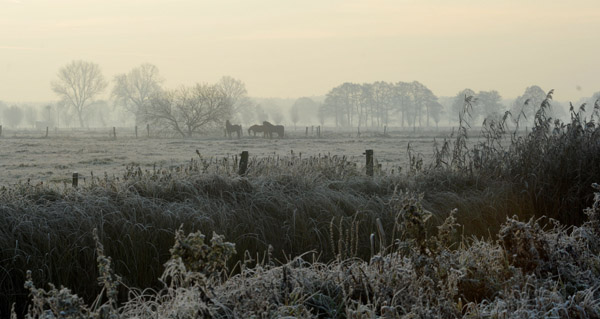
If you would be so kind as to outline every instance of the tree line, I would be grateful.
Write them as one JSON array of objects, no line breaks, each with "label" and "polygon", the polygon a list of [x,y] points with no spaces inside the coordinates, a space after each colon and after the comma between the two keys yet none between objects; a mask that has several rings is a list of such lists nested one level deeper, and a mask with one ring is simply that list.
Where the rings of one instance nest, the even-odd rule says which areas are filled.
[{"label": "tree line", "polygon": [[[507,112],[511,114],[513,121],[525,124],[531,123],[533,116],[548,93],[535,84],[526,88],[523,94],[505,106],[501,95],[495,90],[476,92],[469,88],[459,91],[445,106],[440,102],[438,97],[428,88],[418,81],[392,83],[379,81],[372,83],[359,84],[353,83],[344,83],[330,90],[327,94],[323,103],[319,108],[319,117],[330,120],[336,127],[379,127],[392,125],[402,127],[427,127],[438,126],[441,120],[445,118],[450,123],[457,123],[466,97],[472,97],[471,101],[472,109],[470,116],[470,121],[475,124],[481,124],[486,118],[496,118],[504,116]],[[566,116],[565,107],[557,102],[553,102],[554,107],[549,110],[549,114],[554,117],[562,117]],[[586,99],[583,103],[594,101],[600,92],[596,92],[591,99]]]},{"label": "tree line", "polygon": [[362,84],[344,83],[330,90],[327,94],[321,110],[323,115],[331,118],[336,126],[380,127],[389,125],[393,123],[402,126],[428,126],[432,123],[439,123],[444,107],[439,103],[436,95],[428,88],[417,81],[391,83],[379,82]]},{"label": "tree line", "polygon": [[[476,92],[468,88],[460,91],[452,98],[439,99],[427,86],[417,81],[392,83],[379,81],[360,84],[346,82],[333,88],[321,99],[302,97],[287,105],[288,119],[296,126],[299,121],[318,121],[323,127],[326,123],[338,127],[372,127],[395,126],[416,128],[438,126],[442,119],[447,119],[449,124],[457,122],[466,97],[472,96],[471,122],[477,124],[487,118],[503,116],[508,110],[515,121],[531,122],[537,109],[546,96],[546,91],[535,85],[529,87],[509,105],[505,105],[500,94],[496,90]],[[164,81],[156,66],[146,63],[113,77],[110,95],[113,112],[122,112],[116,117],[123,118],[123,111],[134,117],[136,125],[150,124],[184,137],[192,136],[208,128],[221,127],[226,119],[247,124],[271,120],[278,124],[284,120],[282,102],[271,99],[249,99],[245,84],[240,80],[227,76],[212,84],[202,83],[170,89],[163,87]],[[98,98],[111,84],[106,80],[97,64],[85,61],[73,61],[59,69],[56,80],[51,82],[51,87],[60,99],[55,105],[45,105],[41,111],[43,122],[58,126],[62,114],[63,121],[76,121],[83,129],[92,119],[106,126],[108,120],[106,115],[111,108],[108,102]],[[37,110],[30,106],[7,106],[0,101],[0,110],[4,120],[15,127],[24,122],[33,127],[37,121]],[[552,116],[559,117],[567,115],[564,108],[554,101],[557,106],[550,110]],[[590,100],[600,97],[599,91]],[[586,100],[578,103],[590,103]]]}]

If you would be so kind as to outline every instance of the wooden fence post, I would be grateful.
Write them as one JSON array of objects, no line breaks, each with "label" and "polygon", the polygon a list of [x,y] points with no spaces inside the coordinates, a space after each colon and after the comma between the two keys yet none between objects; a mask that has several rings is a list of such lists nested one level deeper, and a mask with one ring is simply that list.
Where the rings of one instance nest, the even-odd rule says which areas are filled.
[{"label": "wooden fence post", "polygon": [[321,138],[321,128],[320,124],[317,128],[317,137],[320,138]]},{"label": "wooden fence post", "polygon": [[137,140],[138,137],[138,127],[136,124],[135,129],[135,136]]},{"label": "wooden fence post", "polygon": [[308,125],[306,128],[305,136],[308,137]]},{"label": "wooden fence post", "polygon": [[78,187],[78,172],[74,172],[72,176],[72,186],[76,188]]},{"label": "wooden fence post", "polygon": [[357,133],[357,137],[360,137],[361,133],[360,131],[360,127],[359,125]]},{"label": "wooden fence post", "polygon": [[47,139],[49,131],[49,127],[47,125],[46,130],[45,138],[46,137]]},{"label": "wooden fence post", "polygon": [[113,138],[116,139],[116,127],[113,127]]},{"label": "wooden fence post", "polygon": [[245,176],[246,174],[247,169],[248,161],[249,154],[248,151],[243,151],[241,154],[240,162],[239,167],[239,175],[241,176]]},{"label": "wooden fence post", "polygon": [[367,150],[365,151],[366,159],[366,174],[369,176],[373,176],[374,172],[373,165],[374,165],[373,156],[373,150]]}]

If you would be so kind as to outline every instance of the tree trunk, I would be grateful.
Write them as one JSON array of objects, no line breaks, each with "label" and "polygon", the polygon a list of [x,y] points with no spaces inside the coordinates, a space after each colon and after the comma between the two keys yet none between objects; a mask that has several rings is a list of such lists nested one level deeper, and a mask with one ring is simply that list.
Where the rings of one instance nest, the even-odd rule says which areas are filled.
[{"label": "tree trunk", "polygon": [[404,128],[405,118],[405,113],[403,109],[402,112],[401,126]]},{"label": "tree trunk", "polygon": [[78,118],[80,123],[80,127],[82,128],[86,127],[84,125],[84,122],[82,114],[82,110],[79,110],[78,108]]}]

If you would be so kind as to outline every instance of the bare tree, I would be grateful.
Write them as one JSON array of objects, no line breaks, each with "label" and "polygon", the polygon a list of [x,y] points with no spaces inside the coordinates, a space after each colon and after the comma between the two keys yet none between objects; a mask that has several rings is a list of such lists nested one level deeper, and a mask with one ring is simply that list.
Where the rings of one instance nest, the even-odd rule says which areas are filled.
[{"label": "bare tree", "polygon": [[359,118],[358,125],[360,126],[360,113],[359,113],[361,105],[360,100],[360,95],[362,92],[361,86],[357,84],[347,82],[332,89],[327,95],[324,104],[324,106],[327,112],[335,117],[336,126],[354,126],[356,118]]},{"label": "bare tree", "polygon": [[229,76],[224,76],[219,81],[216,86],[230,101],[229,102],[231,105],[231,112],[233,116],[238,115],[240,116],[246,112],[252,104],[251,101],[247,95],[247,91],[245,85],[242,81]]},{"label": "bare tree", "polygon": [[213,125],[219,125],[231,116],[231,112],[232,108],[230,100],[217,85],[198,84],[192,88],[185,87],[175,90],[167,90],[153,96],[144,112],[144,119],[157,125],[167,127],[175,131],[183,137],[190,137],[195,133],[200,132],[203,128]]},{"label": "bare tree", "polygon": [[323,104],[321,104],[318,106],[318,110],[317,114],[319,121],[319,123],[322,125],[320,126],[324,126],[326,117],[326,112],[325,108]]},{"label": "bare tree", "polygon": [[391,84],[383,81],[379,81],[372,84],[371,89],[371,103],[370,107],[371,119],[371,126],[384,126],[389,124],[390,112],[393,103],[392,102],[393,93]]},{"label": "bare tree", "polygon": [[438,99],[432,91],[424,85],[417,81],[413,81],[411,84],[412,89],[411,92],[415,103],[413,105],[415,109],[413,121],[413,130],[416,129],[416,123],[418,119],[420,128],[422,126],[421,119],[422,121],[423,111],[425,111],[426,122],[426,126],[429,127],[429,120],[431,112],[430,106],[435,106],[435,103]]},{"label": "bare tree", "polygon": [[475,117],[479,123],[490,116],[502,116],[505,111],[505,107],[502,103],[502,98],[498,92],[494,90],[490,91],[481,91],[476,95],[477,101],[477,110],[475,110],[474,119]]},{"label": "bare tree", "polygon": [[436,125],[436,131],[439,127],[439,123],[441,119],[444,112],[444,108],[442,104],[441,104],[437,101],[429,101],[430,105],[428,107],[431,117],[435,123]]},{"label": "bare tree", "polygon": [[99,66],[95,63],[78,60],[74,61],[60,69],[58,75],[58,81],[51,82],[52,90],[63,100],[76,111],[78,116],[81,127],[84,127],[84,114],[89,106],[96,96],[100,93],[107,87],[107,83],[101,73]]},{"label": "bare tree", "polygon": [[401,81],[396,83],[391,86],[391,95],[392,111],[395,113],[400,115],[400,123],[403,128],[405,125],[410,126],[411,122],[412,115],[416,107],[414,98],[412,94],[412,89],[413,87],[411,83]]},{"label": "bare tree", "polygon": [[147,63],[133,69],[128,74],[120,74],[114,77],[115,84],[112,91],[112,96],[115,100],[116,104],[123,107],[128,111],[132,113],[135,117],[136,124],[138,125],[144,112],[144,108],[148,106],[149,100],[161,90],[161,85],[164,80],[160,77],[159,72],[157,67]]}]

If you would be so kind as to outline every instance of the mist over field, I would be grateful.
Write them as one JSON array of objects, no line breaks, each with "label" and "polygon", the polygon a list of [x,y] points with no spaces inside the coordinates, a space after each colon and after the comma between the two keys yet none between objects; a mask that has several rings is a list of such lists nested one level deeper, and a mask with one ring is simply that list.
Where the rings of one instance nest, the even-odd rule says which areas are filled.
[{"label": "mist over field", "polygon": [[54,0],[0,0],[0,318],[600,318],[600,41],[600,4],[597,0],[549,1],[336,0],[328,1]]}]

